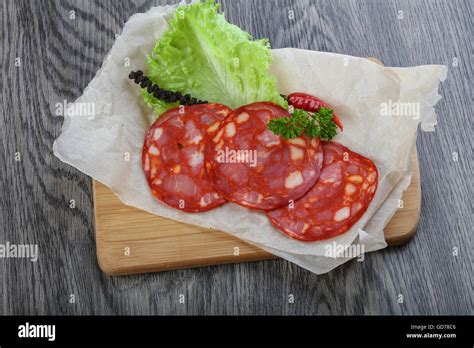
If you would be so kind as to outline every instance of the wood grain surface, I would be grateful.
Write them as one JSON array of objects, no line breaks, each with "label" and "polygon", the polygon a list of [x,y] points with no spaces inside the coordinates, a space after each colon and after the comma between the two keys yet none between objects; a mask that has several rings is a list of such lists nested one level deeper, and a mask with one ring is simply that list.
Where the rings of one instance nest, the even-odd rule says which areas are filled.
[{"label": "wood grain surface", "polygon": [[[419,134],[417,144],[420,163],[422,194],[421,218],[418,231],[413,240],[405,246],[368,254],[363,262],[349,262],[327,274],[317,276],[283,260],[274,260],[224,265],[135,276],[111,277],[104,275],[96,265],[91,179],[55,158],[51,149],[53,141],[60,133],[62,119],[55,116],[55,104],[64,100],[72,101],[80,95],[101,65],[103,59],[129,16],[163,2],[157,1],[2,0],[1,7],[0,57],[2,61],[0,117],[1,147],[0,243],[37,244],[40,252],[37,263],[22,259],[0,259],[0,314],[306,314],[472,314],[473,302],[472,254],[473,172],[472,167],[473,141],[472,102],[473,2],[469,0],[322,0],[318,1],[242,0],[223,1],[223,7],[229,20],[258,37],[268,37],[275,48],[288,46],[379,58],[388,66],[410,66],[424,64],[445,64],[449,66],[448,78],[441,86],[442,100],[437,104],[438,122],[435,132]],[[296,302],[288,303],[288,294],[293,294]],[[185,295],[185,304],[179,302],[179,294]],[[288,11],[293,11],[294,19],[289,18]]]}]

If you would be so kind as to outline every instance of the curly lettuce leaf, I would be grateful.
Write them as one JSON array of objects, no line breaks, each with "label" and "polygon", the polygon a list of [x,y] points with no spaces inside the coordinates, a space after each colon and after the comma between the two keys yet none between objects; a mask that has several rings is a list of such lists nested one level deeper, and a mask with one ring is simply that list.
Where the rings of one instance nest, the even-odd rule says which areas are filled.
[{"label": "curly lettuce leaf", "polygon": [[[275,78],[270,74],[269,70],[272,59],[270,47],[267,39],[253,40],[251,36],[236,26],[227,22],[223,14],[218,14],[219,4],[215,4],[213,0],[178,6],[169,24],[169,28],[158,41],[148,61],[148,77],[162,88],[190,95],[198,99],[216,102],[235,108],[257,101],[270,101],[287,108],[287,103],[277,91]],[[155,98],[144,90],[143,95],[147,103],[154,108],[158,115],[177,104],[166,103]]]}]

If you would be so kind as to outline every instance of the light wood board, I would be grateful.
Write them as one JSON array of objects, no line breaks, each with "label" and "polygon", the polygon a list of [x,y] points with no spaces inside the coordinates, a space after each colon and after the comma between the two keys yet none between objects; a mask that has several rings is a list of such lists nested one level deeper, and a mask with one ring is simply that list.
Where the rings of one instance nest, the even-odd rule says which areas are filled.
[{"label": "light wood board", "polygon": [[[275,256],[228,234],[218,231],[178,222],[151,214],[142,210],[128,206],[122,203],[110,189],[101,183],[94,181],[94,196],[96,231],[97,255],[99,266],[106,273],[110,275],[120,275],[160,271],[183,268],[275,258]],[[385,229],[385,238],[390,246],[406,243],[416,231],[419,218],[421,196],[418,159],[415,152],[413,159],[413,175],[411,184],[403,196],[403,208],[399,209]],[[234,255],[237,247],[239,255]]]}]

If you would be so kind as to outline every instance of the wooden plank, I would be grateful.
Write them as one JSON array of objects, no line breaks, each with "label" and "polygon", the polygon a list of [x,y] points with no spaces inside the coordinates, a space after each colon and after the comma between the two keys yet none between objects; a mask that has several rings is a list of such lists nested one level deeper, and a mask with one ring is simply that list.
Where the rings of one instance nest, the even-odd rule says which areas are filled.
[{"label": "wooden plank", "polygon": [[[100,268],[106,273],[112,275],[119,275],[141,273],[228,263],[250,261],[274,258],[275,256],[226,233],[183,223],[157,216],[136,208],[124,205],[108,187],[94,180],[93,188],[94,192],[96,231],[97,255]],[[418,162],[416,152],[413,157],[413,177],[410,185],[403,195],[404,206],[394,216],[385,229],[385,237],[389,245],[399,245],[407,242],[415,233],[419,218],[421,197]],[[235,248],[239,249],[238,257],[234,254]]]},{"label": "wooden plank", "polygon": [[[233,236],[215,231],[158,217],[135,208],[125,206],[107,187],[94,181],[97,254],[100,267],[105,273],[113,275],[140,273],[227,263],[268,259],[274,256]],[[404,206],[390,222],[385,231],[385,237],[388,245],[398,245],[406,243],[414,234],[418,225],[421,199],[418,158],[415,150],[413,157],[413,178],[410,186],[403,196]],[[379,60],[373,57],[369,59],[383,66],[383,63]],[[239,256],[234,255],[234,248],[238,248]],[[130,251],[130,255],[125,255],[125,248]]]},{"label": "wooden plank", "polygon": [[[51,150],[52,141],[60,134],[62,119],[54,116],[55,102],[74,101],[93,78],[123,25],[132,14],[145,11],[163,0],[91,1],[56,0],[46,1],[23,0],[0,2],[2,10],[2,82],[4,87],[0,107],[1,160],[0,181],[2,196],[0,207],[1,242],[38,243],[40,253],[37,263],[19,259],[2,259],[0,263],[0,315],[472,315],[472,204],[472,156],[473,150],[470,102],[472,79],[472,1],[416,0],[357,1],[339,0],[221,0],[228,19],[259,38],[269,37],[273,48],[294,47],[362,56],[375,55],[391,66],[413,66],[423,64],[445,64],[449,66],[448,79],[441,84],[440,93],[444,98],[436,105],[438,124],[434,133],[419,132],[417,142],[422,182],[422,204],[420,225],[415,237],[407,245],[369,254],[362,263],[350,262],[325,275],[316,275],[283,260],[252,262],[124,277],[107,277],[97,268],[91,178],[55,158]],[[288,293],[295,295],[295,303],[288,304]],[[186,294],[186,303],[179,303],[179,294]],[[69,18],[70,10],[76,10],[75,21]],[[14,65],[16,57],[21,57],[21,68]],[[70,294],[76,294],[76,303],[69,303]],[[399,294],[404,296],[404,304],[396,302]],[[295,13],[295,20],[288,19],[290,9]],[[73,199],[77,207],[71,210],[69,202]],[[21,161],[15,161],[15,153],[21,154]],[[403,11],[403,19],[398,19],[399,11]],[[453,161],[453,151],[460,156]],[[455,56],[459,64],[452,66]]]}]

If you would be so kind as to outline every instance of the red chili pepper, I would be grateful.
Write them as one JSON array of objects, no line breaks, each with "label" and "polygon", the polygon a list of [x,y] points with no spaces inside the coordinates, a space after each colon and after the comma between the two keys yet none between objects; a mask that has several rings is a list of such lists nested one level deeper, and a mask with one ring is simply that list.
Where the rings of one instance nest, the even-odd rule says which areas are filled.
[{"label": "red chili pepper", "polygon": [[[332,109],[330,106],[318,98],[308,94],[302,93],[293,93],[288,96],[288,103],[296,108],[305,110],[311,112],[316,112],[322,107],[326,107]],[[343,126],[341,121],[334,112],[333,122],[343,131]]]},{"label": "red chili pepper", "polygon": [[343,125],[341,121],[335,113],[333,116],[333,120],[337,127],[339,127],[340,130],[343,131]]}]

